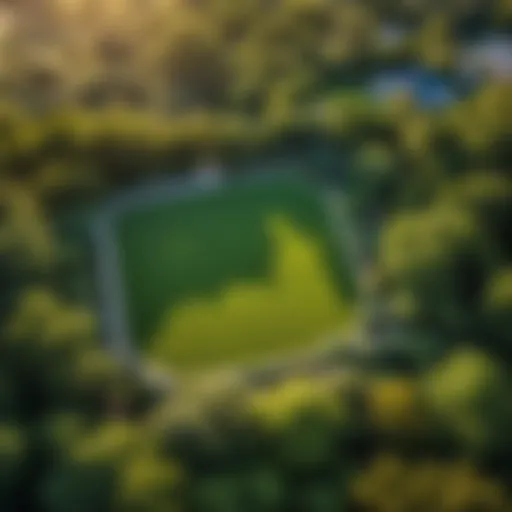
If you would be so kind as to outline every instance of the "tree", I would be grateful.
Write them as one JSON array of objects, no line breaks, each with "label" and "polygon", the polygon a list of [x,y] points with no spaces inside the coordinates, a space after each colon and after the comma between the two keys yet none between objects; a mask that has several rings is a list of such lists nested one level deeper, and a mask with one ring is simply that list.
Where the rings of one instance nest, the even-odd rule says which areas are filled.
[{"label": "tree", "polygon": [[506,398],[507,393],[510,389],[510,382],[503,367],[484,352],[471,348],[458,348],[451,353],[425,375],[422,385],[426,402],[432,411],[437,416],[466,442],[471,451],[478,452],[496,449],[503,441],[512,419],[510,405]]},{"label": "tree", "polygon": [[20,490],[20,486],[22,473],[25,468],[26,444],[26,440],[24,434],[15,423],[10,423],[2,422],[0,425],[0,507],[7,509],[14,507],[16,494]]},{"label": "tree", "polygon": [[380,454],[372,461],[367,469],[362,471],[354,480],[352,491],[352,497],[355,505],[373,510],[377,512],[407,510],[444,510],[451,512],[475,508],[475,509],[496,512],[505,512],[510,505],[503,486],[480,473],[467,462],[456,460],[445,462],[433,460],[423,460],[412,462],[400,457],[387,454]]},{"label": "tree", "polygon": [[389,221],[388,225],[383,228],[380,241],[380,256],[381,270],[391,293],[396,298],[407,298],[410,304],[408,310],[418,318],[431,323],[452,334],[459,335],[469,328],[470,312],[474,306],[475,296],[478,301],[489,258],[484,240],[471,212],[456,205],[439,203],[423,210],[404,213]]},{"label": "tree", "polygon": [[503,269],[498,269],[489,281],[484,298],[484,310],[491,332],[502,344],[502,353],[510,358],[512,349],[512,326],[511,322],[512,314],[512,269],[507,267]]}]

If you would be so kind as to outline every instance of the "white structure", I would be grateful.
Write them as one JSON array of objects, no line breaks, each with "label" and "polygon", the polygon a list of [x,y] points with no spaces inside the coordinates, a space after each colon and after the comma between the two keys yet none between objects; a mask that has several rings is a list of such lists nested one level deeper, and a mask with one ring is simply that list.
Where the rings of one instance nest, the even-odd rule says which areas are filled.
[{"label": "white structure", "polygon": [[470,43],[462,52],[461,59],[461,71],[473,77],[486,76],[509,79],[512,79],[512,38],[504,36],[493,36],[474,43]]}]

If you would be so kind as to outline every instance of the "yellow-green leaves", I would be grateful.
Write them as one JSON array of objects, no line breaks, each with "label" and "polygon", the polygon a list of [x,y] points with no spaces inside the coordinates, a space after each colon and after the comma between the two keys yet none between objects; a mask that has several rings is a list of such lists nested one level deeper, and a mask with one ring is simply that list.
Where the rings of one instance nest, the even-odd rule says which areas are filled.
[{"label": "yellow-green leaves", "polygon": [[461,348],[454,351],[437,365],[425,378],[423,385],[424,397],[432,412],[468,443],[478,449],[485,448],[498,443],[511,419],[507,395],[510,385],[503,368],[487,354],[472,348]]},{"label": "yellow-green leaves", "polygon": [[470,464],[463,460],[445,462],[433,460],[423,460],[412,462],[391,454],[381,454],[372,461],[369,467],[356,477],[352,486],[352,496],[359,506],[369,507],[376,512],[396,512],[408,510],[418,510],[450,512],[456,512],[474,507],[479,510],[485,510],[489,512],[504,512],[508,510],[509,503],[503,486],[481,474]]}]

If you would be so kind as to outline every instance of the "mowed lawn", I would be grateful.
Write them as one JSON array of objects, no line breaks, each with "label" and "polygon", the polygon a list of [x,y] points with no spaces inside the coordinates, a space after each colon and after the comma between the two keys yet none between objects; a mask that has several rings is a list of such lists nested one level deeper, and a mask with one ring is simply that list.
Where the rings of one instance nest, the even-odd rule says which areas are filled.
[{"label": "mowed lawn", "polygon": [[354,286],[329,224],[318,189],[298,179],[256,183],[252,185],[236,185],[198,197],[153,203],[123,215],[118,222],[117,235],[131,334],[143,358],[177,369],[195,369],[233,363],[245,363],[279,355],[303,348],[340,329],[351,320],[354,309]]}]

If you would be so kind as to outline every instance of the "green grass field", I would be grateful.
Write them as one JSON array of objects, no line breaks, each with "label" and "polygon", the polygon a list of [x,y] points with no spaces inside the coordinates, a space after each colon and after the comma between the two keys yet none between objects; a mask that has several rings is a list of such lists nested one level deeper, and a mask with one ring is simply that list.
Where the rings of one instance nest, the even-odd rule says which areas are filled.
[{"label": "green grass field", "polygon": [[131,331],[139,349],[147,359],[182,369],[251,361],[306,347],[318,338],[342,328],[352,317],[354,289],[344,263],[338,252],[319,196],[308,182],[282,180],[250,186],[235,186],[195,199],[149,204],[141,210],[126,213],[119,221],[117,235]]}]

